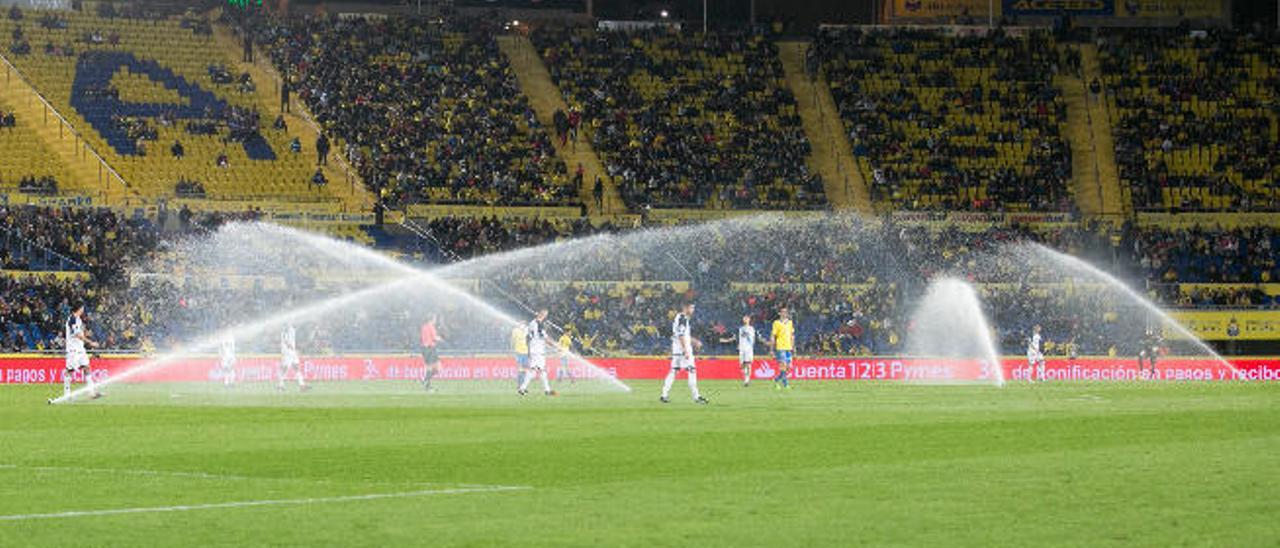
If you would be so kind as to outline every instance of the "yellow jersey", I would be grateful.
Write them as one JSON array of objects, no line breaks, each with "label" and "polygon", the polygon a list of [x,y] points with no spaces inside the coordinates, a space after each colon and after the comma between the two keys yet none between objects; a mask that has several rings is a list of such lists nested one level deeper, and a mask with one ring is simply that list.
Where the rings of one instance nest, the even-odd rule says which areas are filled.
[{"label": "yellow jersey", "polygon": [[794,323],[790,320],[775,320],[772,325],[771,337],[774,343],[774,349],[780,351],[784,350],[789,351],[794,350]]},{"label": "yellow jersey", "polygon": [[513,351],[517,354],[528,354],[529,350],[524,327],[517,325],[511,330],[511,343]]},{"label": "yellow jersey", "polygon": [[571,354],[572,339],[566,332],[558,339],[557,344],[560,348],[560,352],[565,355]]}]

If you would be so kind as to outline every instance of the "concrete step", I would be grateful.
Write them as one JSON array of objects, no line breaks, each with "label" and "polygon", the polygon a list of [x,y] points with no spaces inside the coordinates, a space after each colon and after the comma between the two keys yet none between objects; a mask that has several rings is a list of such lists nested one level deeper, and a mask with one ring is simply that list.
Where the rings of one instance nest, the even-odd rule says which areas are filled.
[{"label": "concrete step", "polygon": [[820,174],[823,178],[826,195],[833,208],[854,210],[870,215],[874,210],[867,184],[857,164],[826,80],[820,74],[810,78],[805,69],[805,54],[808,42],[780,42],[779,52],[788,85],[797,101],[798,111],[811,146],[808,162],[810,169]]},{"label": "concrete step", "polygon": [[[529,99],[539,121],[544,127],[551,128],[554,113],[558,110],[569,110],[558,87],[553,83],[549,72],[533,44],[526,36],[506,35],[498,37],[498,43],[516,75],[522,91]],[[581,165],[584,173],[580,197],[592,216],[622,214],[627,210],[616,185],[607,175],[602,163],[585,131],[580,131],[577,141],[562,147],[556,139],[552,139],[558,156],[565,161],[571,174]],[[597,206],[592,194],[596,177],[602,179],[604,190],[603,207]]]}]

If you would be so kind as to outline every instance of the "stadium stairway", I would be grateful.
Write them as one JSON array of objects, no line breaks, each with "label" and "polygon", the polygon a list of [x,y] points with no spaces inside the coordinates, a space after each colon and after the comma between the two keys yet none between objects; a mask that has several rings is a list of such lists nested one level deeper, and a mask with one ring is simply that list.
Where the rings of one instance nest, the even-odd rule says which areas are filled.
[{"label": "stadium stairway", "polygon": [[805,53],[808,43],[791,41],[778,43],[780,57],[786,77],[787,83],[795,97],[804,128],[812,148],[809,159],[810,168],[822,175],[826,195],[834,209],[854,209],[865,214],[874,213],[866,181],[856,161],[825,77],[820,75],[815,79],[808,78],[805,69]]},{"label": "stadium stairway", "polygon": [[1071,190],[1079,211],[1087,216],[1096,217],[1102,213],[1103,205],[1103,198],[1099,181],[1099,171],[1097,163],[1097,152],[1092,134],[1086,84],[1078,75],[1060,72],[1055,78],[1054,85],[1063,91],[1063,98],[1067,107],[1067,129],[1065,133],[1072,151],[1072,173]]},{"label": "stadium stairway", "polygon": [[[1096,78],[1101,82],[1101,72],[1096,45],[1091,44],[1080,45],[1083,77],[1076,85],[1066,85],[1062,88],[1068,105],[1068,120],[1072,127],[1068,131],[1073,151],[1073,171],[1078,182],[1085,173],[1092,174],[1094,186],[1092,192],[1098,201],[1096,215],[1117,220],[1132,211],[1130,199],[1122,190],[1117,166],[1110,118],[1105,101],[1098,97],[1091,97],[1086,86]],[[1080,165],[1082,157],[1088,158],[1088,163],[1082,172]],[[1081,203],[1081,210],[1087,213],[1085,204]],[[1083,138],[1088,142],[1082,143],[1077,138]],[[1083,126],[1076,121],[1083,121]]]},{"label": "stadium stairway", "polygon": [[[526,35],[504,35],[497,38],[502,53],[506,55],[524,94],[528,97],[540,123],[551,129],[554,112],[559,109],[567,111],[568,107],[559,88],[553,83],[549,72],[537,51]],[[562,147],[554,136],[552,140],[558,154],[566,163],[571,173],[581,164],[584,171],[584,184],[580,190],[582,202],[586,205],[591,216],[624,213],[626,209],[616,186],[609,177],[585,132],[580,132],[576,146]],[[592,193],[594,182],[598,175],[604,183],[603,209],[597,208]]]},{"label": "stadium stairway", "polygon": [[[276,114],[280,114],[280,91],[281,77],[269,61],[269,56],[255,45],[254,63],[243,62],[240,38],[227,26],[219,22],[214,25],[214,36],[217,43],[226,50],[228,58],[238,60],[232,68],[234,73],[248,72],[258,84],[256,95],[259,108],[263,115],[264,124],[269,124]],[[328,190],[331,195],[341,200],[343,212],[371,211],[374,199],[354,169],[348,164],[342,151],[345,147],[341,140],[336,140],[330,152],[328,165],[323,167],[325,176],[329,180]],[[290,95],[290,113],[283,112],[290,136],[298,136],[310,152],[314,155],[314,145],[319,135],[319,127],[295,93]],[[217,17],[210,16],[211,20],[218,21]]]},{"label": "stadium stairway", "polygon": [[59,113],[43,101],[37,92],[5,57],[0,63],[5,73],[0,80],[0,99],[6,107],[12,109],[19,126],[30,130],[46,151],[57,156],[66,169],[65,175],[70,180],[58,180],[59,195],[89,197],[96,205],[125,206],[133,202],[142,203],[137,194],[113,169],[93,151],[90,146],[59,119]]}]

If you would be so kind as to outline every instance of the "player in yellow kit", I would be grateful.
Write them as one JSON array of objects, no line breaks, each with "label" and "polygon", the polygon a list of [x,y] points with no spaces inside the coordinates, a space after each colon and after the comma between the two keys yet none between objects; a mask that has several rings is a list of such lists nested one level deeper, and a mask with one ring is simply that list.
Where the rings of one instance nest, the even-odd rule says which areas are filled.
[{"label": "player in yellow kit", "polygon": [[511,345],[515,356],[517,367],[517,386],[522,386],[524,378],[527,372],[529,365],[529,352],[525,329],[522,324],[517,324],[512,328],[511,335]]},{"label": "player in yellow kit", "polygon": [[576,382],[571,366],[571,362],[573,339],[567,330],[563,331],[556,344],[557,345],[560,359],[560,365],[556,375],[556,381],[562,381],[567,378],[571,383]]},{"label": "player in yellow kit", "polygon": [[779,308],[779,317],[773,322],[771,332],[771,345],[774,352],[778,367],[778,373],[774,380],[776,389],[789,388],[788,373],[792,362],[794,347],[795,329],[787,308]]}]

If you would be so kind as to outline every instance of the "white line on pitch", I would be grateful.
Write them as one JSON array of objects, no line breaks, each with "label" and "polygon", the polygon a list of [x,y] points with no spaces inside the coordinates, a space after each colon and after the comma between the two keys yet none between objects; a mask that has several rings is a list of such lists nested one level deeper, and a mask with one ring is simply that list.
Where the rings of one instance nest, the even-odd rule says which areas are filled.
[{"label": "white line on pitch", "polygon": [[11,464],[0,464],[0,469],[23,469],[41,472],[75,472],[113,474],[148,476],[160,476],[194,478],[216,480],[270,480],[275,478],[226,475],[196,472],[148,470],[140,469],[95,468],[67,466],[27,466]]},{"label": "white line on pitch", "polygon": [[529,490],[531,486],[495,486],[430,490],[341,496],[247,501],[155,507],[142,507],[113,509],[68,511],[49,513],[0,515],[0,521],[16,521],[130,514],[147,513],[180,512],[214,509],[268,506],[322,504],[327,503],[433,496],[442,495]]},{"label": "white line on pitch", "polygon": [[133,475],[155,477],[172,477],[227,481],[269,481],[311,483],[353,483],[367,485],[397,485],[403,487],[436,487],[467,488],[490,487],[486,485],[445,482],[386,482],[355,480],[345,481],[323,478],[298,478],[259,476],[248,476],[186,471],[173,471],[138,469],[77,467],[71,466],[31,466],[12,464],[0,464],[0,470],[20,469],[41,472],[76,472],[83,473]]}]

